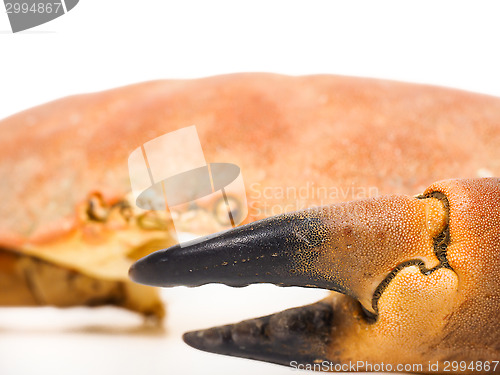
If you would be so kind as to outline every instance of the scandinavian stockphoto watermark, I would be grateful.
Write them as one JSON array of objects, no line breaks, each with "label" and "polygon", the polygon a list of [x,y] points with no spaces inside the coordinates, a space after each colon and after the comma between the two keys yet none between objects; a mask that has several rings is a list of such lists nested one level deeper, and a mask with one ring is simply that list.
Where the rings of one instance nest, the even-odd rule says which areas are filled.
[{"label": "scandinavian stockphoto watermark", "polygon": [[78,4],[79,0],[4,0],[5,7],[11,27],[13,33],[29,29],[51,21],[65,14],[74,8]]},{"label": "scandinavian stockphoto watermark", "polygon": [[376,186],[364,186],[330,187],[318,186],[313,182],[304,181],[300,186],[271,186],[259,183],[253,183],[249,185],[250,204],[247,203],[247,196],[241,170],[237,165],[230,163],[207,163],[195,126],[189,126],[163,135],[146,142],[131,153],[128,160],[130,181],[135,205],[143,210],[167,213],[165,220],[171,218],[181,246],[186,240],[204,236],[235,227],[243,222],[249,214],[254,218],[263,218],[294,211],[319,209],[334,202],[347,201],[375,197],[380,194]]}]

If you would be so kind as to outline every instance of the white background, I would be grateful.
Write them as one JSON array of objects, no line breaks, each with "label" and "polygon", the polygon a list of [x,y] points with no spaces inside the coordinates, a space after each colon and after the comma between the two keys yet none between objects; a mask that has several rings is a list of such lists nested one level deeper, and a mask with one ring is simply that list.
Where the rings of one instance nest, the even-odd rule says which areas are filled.
[{"label": "white background", "polygon": [[[26,32],[12,34],[4,8],[0,4],[0,119],[19,111],[66,95],[101,90],[140,81],[164,78],[192,78],[243,71],[263,71],[296,75],[322,73],[375,77],[453,87],[500,96],[500,3],[496,1],[344,1],[251,1],[81,0],[79,4],[65,16]],[[62,312],[51,309],[0,309],[0,374],[200,374],[206,373],[233,374],[288,374],[292,370],[272,365],[202,353],[182,344],[180,336],[183,331],[241,320],[319,299],[325,293],[321,291],[256,286],[243,289],[234,289],[218,286],[207,286],[196,289],[179,288],[164,292],[169,303],[170,315],[163,333],[151,332],[132,314],[109,309],[94,311],[78,309]]]}]

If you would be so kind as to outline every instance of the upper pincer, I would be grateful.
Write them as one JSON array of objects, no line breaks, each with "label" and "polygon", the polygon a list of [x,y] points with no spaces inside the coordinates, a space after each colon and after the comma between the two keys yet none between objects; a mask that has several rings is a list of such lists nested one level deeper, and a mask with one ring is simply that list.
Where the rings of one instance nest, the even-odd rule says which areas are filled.
[{"label": "upper pincer", "polygon": [[339,204],[279,215],[216,234],[152,253],[136,262],[130,269],[130,277],[136,282],[160,287],[187,286],[198,286],[209,283],[222,283],[230,286],[239,287],[255,283],[271,283],[281,286],[297,286],[321,288],[340,292],[356,298],[369,311],[376,313],[373,301],[375,290],[388,274],[400,264],[409,260],[416,260],[430,269],[440,264],[434,248],[434,240],[445,227],[447,218],[444,205],[440,200],[433,197],[414,198],[401,196],[387,196]]},{"label": "upper pincer", "polygon": [[234,229],[174,246],[170,248],[157,251],[137,261],[130,269],[130,278],[139,283],[160,287],[187,286],[198,286],[209,283],[222,283],[230,286],[239,287],[255,283],[271,283],[283,286],[307,286],[341,290],[340,286],[332,285],[331,280],[319,274],[315,276],[302,268],[305,261],[315,262],[319,255],[318,251],[325,240],[324,236],[327,232],[327,224],[322,218],[322,211],[312,210],[308,212],[279,215]]}]

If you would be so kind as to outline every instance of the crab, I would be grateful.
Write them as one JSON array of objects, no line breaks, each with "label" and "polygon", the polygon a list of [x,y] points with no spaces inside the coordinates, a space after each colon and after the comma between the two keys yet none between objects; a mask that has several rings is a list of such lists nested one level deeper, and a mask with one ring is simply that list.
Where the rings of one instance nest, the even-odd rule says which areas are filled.
[{"label": "crab", "polygon": [[[148,141],[173,130],[195,124],[208,162],[231,162],[240,166],[246,182],[249,213],[245,226],[195,245],[155,253],[134,266],[131,277],[144,283],[163,286],[219,282],[240,285],[257,282],[321,287],[335,292],[319,304],[240,324],[186,335],[186,342],[205,350],[288,364],[289,360],[317,362],[323,359],[336,363],[351,358],[397,361],[472,358],[498,360],[498,309],[493,309],[499,298],[494,234],[495,212],[486,208],[494,205],[495,180],[469,180],[500,175],[500,99],[450,89],[369,79],[329,76],[290,77],[270,74],[238,74],[193,80],[153,81],[108,91],[65,98],[25,111],[2,121],[0,187],[4,202],[0,207],[0,245],[3,257],[0,302],[5,305],[36,304],[72,305],[113,303],[149,315],[163,315],[156,290],[127,281],[127,270],[133,261],[152,251],[171,246],[173,237],[167,213],[137,210],[131,196],[126,160],[130,152]],[[259,260],[248,261],[236,246],[240,241],[258,252]],[[179,268],[176,272],[155,271],[157,256],[171,259],[162,265]],[[276,246],[273,250],[248,233],[251,227]],[[240,277],[238,267],[262,267],[262,271]],[[474,253],[464,250],[470,235],[479,238]],[[485,213],[456,220],[469,206]],[[200,250],[200,264],[190,265],[189,252]],[[81,276],[89,284],[78,290],[77,276]],[[236,253],[228,254],[222,244],[229,242]],[[353,260],[359,266],[349,272],[346,268]],[[481,228],[490,228],[482,236],[473,234]],[[476,318],[460,320],[475,311]],[[297,258],[296,244],[305,257]],[[107,287],[91,287],[106,280]],[[445,322],[431,317],[445,316]]]}]

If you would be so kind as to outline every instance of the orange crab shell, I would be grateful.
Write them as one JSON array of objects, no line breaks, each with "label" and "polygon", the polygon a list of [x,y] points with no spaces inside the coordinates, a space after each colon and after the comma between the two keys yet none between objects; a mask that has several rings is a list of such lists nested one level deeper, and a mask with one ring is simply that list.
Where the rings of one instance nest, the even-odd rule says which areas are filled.
[{"label": "orange crab shell", "polygon": [[[432,182],[445,178],[473,177],[500,173],[499,154],[500,133],[497,123],[500,111],[497,98],[440,88],[369,79],[329,76],[290,77],[267,74],[238,74],[194,80],[159,81],[140,84],[94,94],[81,95],[58,100],[2,120],[0,190],[5,203],[0,206],[0,230],[3,238],[30,238],[36,233],[54,233],[55,238],[73,225],[67,221],[74,214],[75,206],[87,198],[90,191],[98,191],[106,197],[123,197],[130,190],[127,163],[129,153],[147,141],[173,130],[196,124],[207,161],[233,162],[241,167],[247,186],[251,220],[276,214],[281,206],[291,211],[311,205],[366,197],[371,186],[380,194],[414,194]],[[318,187],[329,187],[328,194],[320,192]],[[296,150],[302,152],[290,152],[290,144]]]}]

